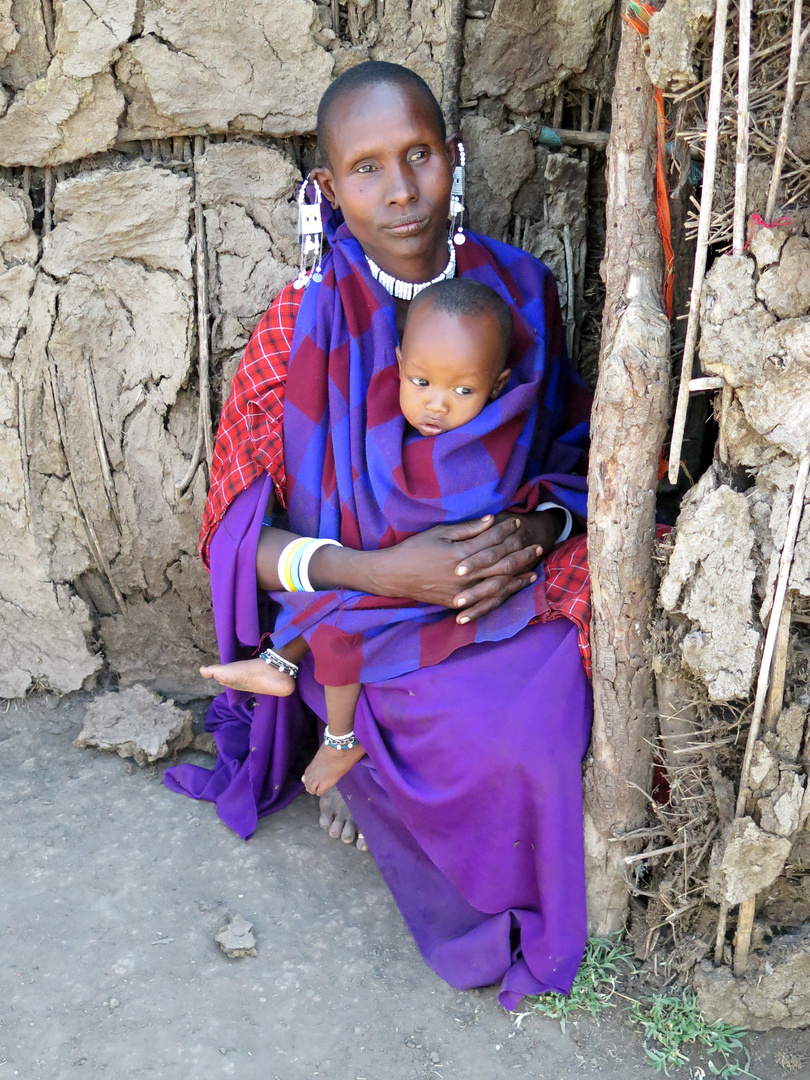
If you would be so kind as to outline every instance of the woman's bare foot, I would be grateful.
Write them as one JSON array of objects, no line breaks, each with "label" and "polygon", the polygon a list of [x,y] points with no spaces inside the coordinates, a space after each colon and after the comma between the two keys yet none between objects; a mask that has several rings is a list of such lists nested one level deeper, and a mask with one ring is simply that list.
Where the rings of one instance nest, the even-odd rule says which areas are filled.
[{"label": "woman's bare foot", "polygon": [[289,675],[266,663],[259,658],[234,662],[229,664],[204,666],[200,668],[200,673],[205,679],[212,678],[222,685],[239,691],[276,696],[289,696],[295,690],[295,680]]},{"label": "woman's bare foot", "polygon": [[368,852],[368,846],[363,836],[358,830],[347,804],[335,786],[320,797],[319,802],[320,815],[319,820],[320,827],[328,832],[331,838],[338,839],[347,844],[356,844],[359,851]]},{"label": "woman's bare foot", "polygon": [[320,796],[333,787],[340,778],[367,752],[359,744],[349,750],[339,750],[325,745],[321,746],[313,759],[307,767],[302,779],[308,792]]}]

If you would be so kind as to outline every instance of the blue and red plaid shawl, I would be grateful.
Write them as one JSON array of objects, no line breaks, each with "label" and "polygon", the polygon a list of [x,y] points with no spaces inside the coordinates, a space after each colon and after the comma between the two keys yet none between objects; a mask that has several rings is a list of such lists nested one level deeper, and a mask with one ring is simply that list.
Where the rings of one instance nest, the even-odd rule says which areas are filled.
[{"label": "blue and red plaid shawl", "polygon": [[[361,247],[343,223],[332,238],[332,248],[323,261],[323,282],[308,286],[297,317],[286,388],[284,430],[289,526],[297,534],[337,539],[345,545],[365,551],[387,547],[438,524],[458,522],[508,509],[530,510],[550,498],[584,519],[586,500],[583,466],[589,397],[566,357],[556,286],[549,269],[522,250],[470,233],[457,253],[459,274],[492,286],[513,310],[515,332],[509,364],[513,371],[504,392],[467,425],[430,439],[411,431],[400,411],[394,300],[372,277]],[[305,594],[273,593],[280,607],[273,639],[278,648],[302,634],[312,647],[318,680],[326,685],[379,681],[439,662],[465,643],[505,639],[548,610],[543,581],[479,620],[460,626],[446,608],[346,591]]]}]

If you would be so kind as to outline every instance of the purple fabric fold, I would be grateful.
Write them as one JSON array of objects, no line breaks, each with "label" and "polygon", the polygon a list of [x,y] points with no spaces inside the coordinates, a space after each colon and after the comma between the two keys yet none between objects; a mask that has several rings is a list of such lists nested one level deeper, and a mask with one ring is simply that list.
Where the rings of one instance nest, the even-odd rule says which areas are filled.
[{"label": "purple fabric fold", "polygon": [[[589,684],[582,668],[574,624],[562,619],[529,626],[507,641],[463,646],[439,666],[420,669],[362,688],[355,727],[368,753],[339,784],[426,962],[453,986],[463,989],[501,982],[501,1004],[513,1010],[524,993],[568,992],[584,950],[586,931],[580,762],[587,746],[592,704]],[[324,720],[323,689],[314,679],[312,659],[307,657],[299,675],[299,693],[284,699],[259,697],[253,709],[247,696],[228,691],[214,700],[206,721],[219,749],[214,772],[186,764],[166,771],[166,782],[173,790],[215,802],[220,818],[246,840],[262,816],[286,805],[302,788],[294,770],[308,722],[304,703]],[[255,573],[255,548],[271,483],[263,477],[239,496],[216,533],[211,549],[216,623],[223,661],[257,647],[262,633]]]},{"label": "purple fabric fold", "polygon": [[[217,763],[213,771],[185,763],[166,770],[163,781],[172,790],[193,798],[214,801],[221,819],[246,841],[255,830],[260,817],[282,808],[305,789],[293,767],[300,753],[307,718],[297,695],[280,699],[250,695],[229,689],[215,699],[206,717],[205,728],[213,734],[217,749]],[[216,631],[223,664],[253,654],[261,639],[255,567],[256,548],[266,505],[273,489],[271,477],[264,475],[235,499],[211,541],[212,591]]]}]

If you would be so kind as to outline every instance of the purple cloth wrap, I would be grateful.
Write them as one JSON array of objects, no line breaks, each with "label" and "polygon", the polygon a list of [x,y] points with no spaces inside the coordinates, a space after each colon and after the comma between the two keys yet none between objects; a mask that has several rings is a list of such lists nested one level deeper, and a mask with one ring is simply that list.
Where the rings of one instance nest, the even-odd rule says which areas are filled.
[{"label": "purple cloth wrap", "polygon": [[[582,820],[581,761],[587,746],[592,708],[591,691],[580,660],[575,625],[564,619],[528,626],[510,640],[464,646],[440,664],[363,687],[354,726],[368,754],[338,784],[423,956],[438,974],[459,990],[501,982],[500,1003],[513,1010],[523,994],[569,991],[585,947],[586,923]],[[215,802],[221,820],[246,840],[254,832],[259,818],[285,806],[303,787],[293,771],[307,721],[302,699],[324,720],[323,689],[314,681],[311,656],[305,659],[299,677],[299,692],[288,698],[259,697],[253,710],[248,695],[228,690],[214,700],[205,722],[217,742],[218,758],[213,771],[186,764],[166,770],[165,781],[172,790]],[[272,481],[264,476],[235,499],[211,544],[214,609],[223,663],[238,658],[240,646],[255,648],[261,639],[254,554]]]}]

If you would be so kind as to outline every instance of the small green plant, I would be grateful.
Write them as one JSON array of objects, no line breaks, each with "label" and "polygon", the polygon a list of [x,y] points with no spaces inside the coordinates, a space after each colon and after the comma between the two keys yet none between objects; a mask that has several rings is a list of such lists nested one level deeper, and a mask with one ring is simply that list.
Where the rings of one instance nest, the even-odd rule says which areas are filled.
[{"label": "small green plant", "polygon": [[[738,1077],[755,1077],[749,1070],[750,1056],[742,1040],[746,1029],[721,1021],[709,1025],[700,1011],[695,994],[687,990],[680,994],[658,995],[644,1002],[636,1002],[631,1011],[632,1019],[642,1027],[645,1037],[644,1048],[657,1070],[669,1075],[669,1068],[686,1063],[688,1059],[684,1050],[696,1044],[704,1046],[708,1055],[708,1068],[711,1075],[727,1080]],[[716,1064],[712,1057],[720,1059]]]},{"label": "small green plant", "polygon": [[[632,967],[632,950],[615,938],[593,938],[588,940],[583,960],[568,996],[550,993],[529,1000],[530,1008],[560,1022],[561,1028],[564,1032],[567,1017],[578,1009],[585,1009],[593,1016],[611,1005],[621,964]],[[523,1019],[530,1014],[526,1012],[518,1015],[515,1020],[519,1027]]]}]

